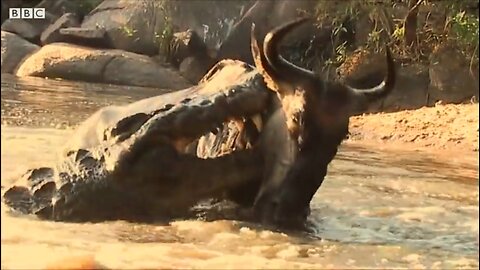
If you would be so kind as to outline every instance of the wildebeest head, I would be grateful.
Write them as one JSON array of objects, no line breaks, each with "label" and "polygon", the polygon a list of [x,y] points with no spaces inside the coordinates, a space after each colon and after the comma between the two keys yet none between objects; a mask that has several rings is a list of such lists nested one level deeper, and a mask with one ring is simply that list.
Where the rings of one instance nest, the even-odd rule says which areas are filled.
[{"label": "wildebeest head", "polygon": [[327,127],[332,125],[345,124],[342,120],[346,120],[354,113],[364,108],[371,102],[383,98],[391,92],[395,83],[395,69],[390,50],[386,46],[387,73],[383,81],[375,87],[364,89],[358,89],[337,81],[326,81],[312,71],[299,67],[288,61],[280,55],[279,50],[280,44],[286,35],[294,29],[309,20],[308,18],[301,18],[285,24],[269,32],[264,39],[263,48],[259,47],[255,35],[255,25],[252,26],[251,47],[256,67],[262,74],[269,88],[277,92],[288,119],[288,126],[292,134],[299,134],[300,122],[305,120],[306,114],[310,114],[315,121],[312,125]]},{"label": "wildebeest head", "polygon": [[326,81],[312,71],[297,66],[283,58],[279,52],[279,46],[284,37],[295,28],[306,22],[309,18],[301,18],[278,27],[267,34],[264,40],[263,47],[259,47],[255,35],[255,25],[252,25],[251,40],[251,48],[256,67],[262,75],[268,87],[277,93],[285,116],[286,126],[288,133],[298,149],[294,158],[288,158],[294,162],[285,166],[285,162],[279,162],[271,167],[288,166],[284,178],[276,177],[266,177],[256,201],[261,204],[262,213],[271,213],[269,219],[276,223],[287,216],[291,219],[293,214],[298,213],[305,219],[310,201],[322,182],[326,174],[327,166],[336,154],[339,145],[348,133],[349,117],[353,114],[367,107],[369,103],[384,97],[392,91],[395,83],[395,67],[390,51],[386,48],[387,71],[384,80],[376,86],[368,89],[358,89],[337,81]]}]

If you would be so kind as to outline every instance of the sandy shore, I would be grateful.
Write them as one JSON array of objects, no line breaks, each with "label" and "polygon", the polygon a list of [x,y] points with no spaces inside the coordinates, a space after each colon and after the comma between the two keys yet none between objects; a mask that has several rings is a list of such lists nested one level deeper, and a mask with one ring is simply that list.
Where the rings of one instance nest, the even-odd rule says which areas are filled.
[{"label": "sandy shore", "polygon": [[350,137],[346,143],[353,143],[360,142],[364,144],[406,149],[411,149],[460,154],[478,158],[479,116],[479,104],[468,104],[454,105],[450,104],[448,105],[438,105],[434,107],[403,111],[390,113],[367,114],[360,116],[351,117],[350,128]]}]

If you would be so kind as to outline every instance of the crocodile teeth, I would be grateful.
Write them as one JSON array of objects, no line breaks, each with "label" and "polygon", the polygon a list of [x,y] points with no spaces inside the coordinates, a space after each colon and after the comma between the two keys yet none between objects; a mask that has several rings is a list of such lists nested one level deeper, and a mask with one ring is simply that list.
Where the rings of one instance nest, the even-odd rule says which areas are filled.
[{"label": "crocodile teeth", "polygon": [[252,117],[251,118],[252,121],[256,127],[258,131],[261,131],[263,126],[262,118],[260,114],[257,114]]}]

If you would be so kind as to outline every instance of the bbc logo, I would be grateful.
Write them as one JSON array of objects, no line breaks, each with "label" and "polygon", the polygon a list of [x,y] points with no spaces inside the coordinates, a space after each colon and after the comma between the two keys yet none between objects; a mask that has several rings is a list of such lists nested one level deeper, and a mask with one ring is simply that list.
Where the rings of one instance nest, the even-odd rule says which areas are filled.
[{"label": "bbc logo", "polygon": [[9,19],[45,19],[45,8],[9,8]]}]

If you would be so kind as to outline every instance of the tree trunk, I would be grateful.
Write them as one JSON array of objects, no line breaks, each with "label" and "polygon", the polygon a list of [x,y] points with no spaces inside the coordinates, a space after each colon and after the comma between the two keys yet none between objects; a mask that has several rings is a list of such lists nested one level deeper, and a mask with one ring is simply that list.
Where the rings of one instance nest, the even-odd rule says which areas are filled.
[{"label": "tree trunk", "polygon": [[424,1],[422,0],[409,0],[408,5],[409,7],[409,11],[405,19],[404,28],[405,26],[405,45],[408,47],[412,47],[413,49],[416,45],[417,41],[417,21],[418,9],[421,1]]}]

